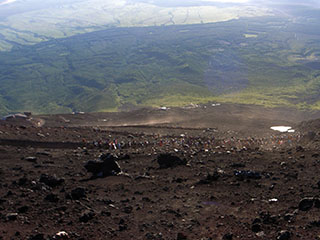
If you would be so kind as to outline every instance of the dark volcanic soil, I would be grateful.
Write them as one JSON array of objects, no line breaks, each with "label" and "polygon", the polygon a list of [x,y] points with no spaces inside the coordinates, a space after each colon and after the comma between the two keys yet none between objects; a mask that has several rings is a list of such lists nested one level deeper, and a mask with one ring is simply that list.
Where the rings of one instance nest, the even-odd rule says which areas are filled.
[{"label": "dark volcanic soil", "polygon": [[[319,117],[319,113],[297,112],[290,109],[263,109],[258,107],[237,105],[223,105],[216,107],[185,109],[176,108],[165,111],[150,109],[137,110],[133,112],[42,116],[35,117],[31,120],[0,121],[0,239],[204,239],[320,239],[320,186],[319,120],[299,124],[300,121]],[[88,161],[98,160],[101,154],[111,153],[106,161],[116,161],[122,169],[121,173],[105,171],[102,160],[94,162],[98,168],[94,175],[85,168]],[[279,133],[269,130],[272,125],[284,125],[295,126],[296,133]]]}]

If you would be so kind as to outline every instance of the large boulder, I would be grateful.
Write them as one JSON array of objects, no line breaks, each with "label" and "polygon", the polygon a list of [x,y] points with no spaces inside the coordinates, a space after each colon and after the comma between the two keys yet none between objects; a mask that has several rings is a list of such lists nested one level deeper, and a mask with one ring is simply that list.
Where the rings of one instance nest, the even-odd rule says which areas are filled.
[{"label": "large boulder", "polygon": [[121,172],[122,172],[120,167],[117,161],[117,157],[111,154],[102,154],[98,160],[91,160],[86,163],[84,167],[85,167],[87,171],[92,173],[92,177],[94,178],[112,176],[112,175],[116,175]]}]

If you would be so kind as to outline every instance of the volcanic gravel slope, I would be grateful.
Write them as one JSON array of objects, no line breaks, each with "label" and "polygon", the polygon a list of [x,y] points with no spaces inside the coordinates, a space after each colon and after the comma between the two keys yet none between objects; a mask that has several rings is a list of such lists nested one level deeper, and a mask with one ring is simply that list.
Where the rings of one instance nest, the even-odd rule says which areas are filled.
[{"label": "volcanic gravel slope", "polygon": [[[0,239],[206,239],[320,239],[320,184],[318,172],[320,164],[320,154],[317,142],[319,121],[315,120],[308,127],[308,122],[297,125],[297,117],[286,121],[298,127],[295,133],[274,133],[268,129],[277,118],[262,120],[246,133],[239,127],[236,115],[220,115],[220,111],[207,113],[221,119],[225,116],[230,129],[223,129],[223,123],[198,122],[202,127],[192,126],[192,118],[189,123],[181,120],[158,124],[131,124],[146,110],[140,112],[128,113],[40,116],[46,123],[39,127],[31,121],[1,121],[0,129]],[[108,159],[118,163],[122,171],[109,176],[99,173],[94,175],[85,168],[88,161],[98,160],[101,154],[108,154]],[[172,113],[149,109],[148,118],[153,115],[155,119]],[[116,126],[106,125],[97,118],[123,124]],[[192,109],[198,113],[205,114],[205,109]],[[179,109],[173,109],[175,120],[179,114]],[[128,125],[124,126],[125,120],[124,115],[128,118]],[[258,133],[251,137],[251,132]]]}]

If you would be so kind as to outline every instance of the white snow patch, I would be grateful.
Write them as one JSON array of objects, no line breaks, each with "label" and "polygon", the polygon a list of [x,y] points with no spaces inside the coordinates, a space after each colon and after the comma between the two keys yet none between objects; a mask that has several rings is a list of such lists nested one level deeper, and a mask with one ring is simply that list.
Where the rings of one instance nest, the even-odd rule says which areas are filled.
[{"label": "white snow patch", "polygon": [[277,131],[285,133],[285,132],[294,133],[295,131],[295,130],[291,128],[293,127],[288,126],[275,126],[271,127],[271,129]]}]

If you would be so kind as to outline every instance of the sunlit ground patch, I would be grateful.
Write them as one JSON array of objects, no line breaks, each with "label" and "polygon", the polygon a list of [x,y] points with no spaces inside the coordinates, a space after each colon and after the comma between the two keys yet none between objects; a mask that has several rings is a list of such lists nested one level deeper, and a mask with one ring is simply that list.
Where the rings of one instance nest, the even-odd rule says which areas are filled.
[{"label": "sunlit ground patch", "polygon": [[292,127],[288,126],[274,126],[272,127],[271,128],[271,129],[276,131],[283,132],[287,132],[291,133],[295,132],[294,128],[293,130]]}]

